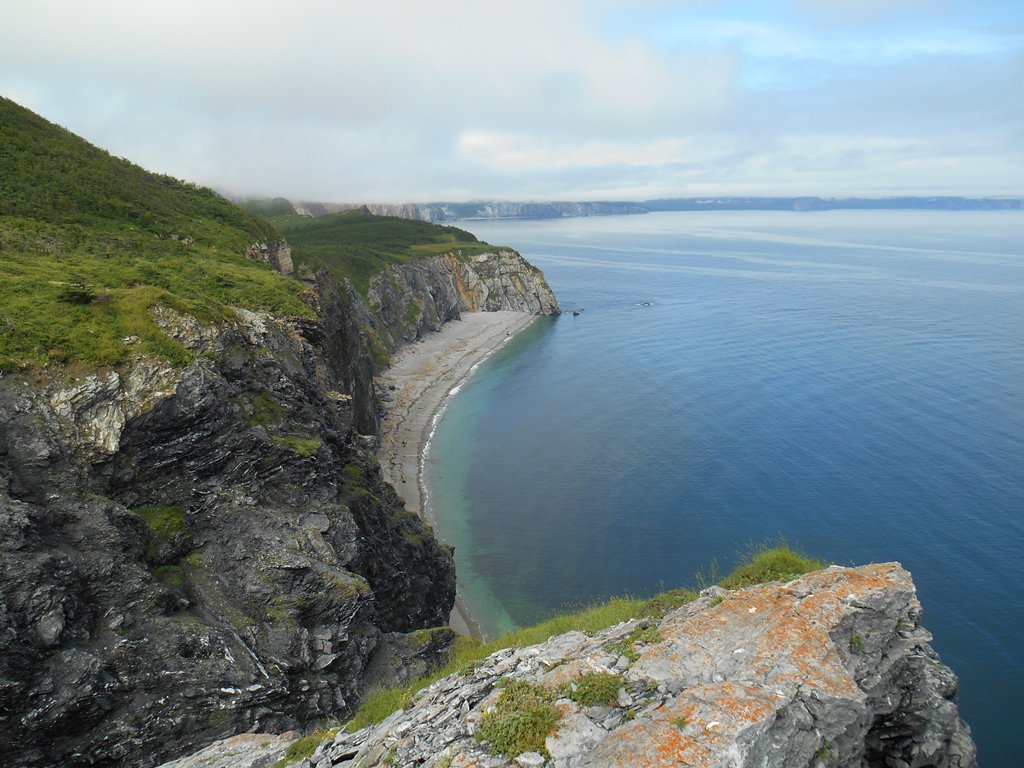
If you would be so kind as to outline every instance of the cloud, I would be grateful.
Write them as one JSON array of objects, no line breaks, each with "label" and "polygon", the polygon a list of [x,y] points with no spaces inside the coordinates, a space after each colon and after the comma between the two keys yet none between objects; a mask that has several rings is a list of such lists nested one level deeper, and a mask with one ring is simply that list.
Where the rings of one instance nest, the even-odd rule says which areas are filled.
[{"label": "cloud", "polygon": [[[361,3],[300,0],[290,3],[179,0],[173,4],[98,0],[90,3],[8,0],[0,36],[0,91],[108,149],[149,167],[234,192],[333,200],[425,200],[491,197],[626,197],[636,194],[688,194],[718,182],[733,191],[805,188],[806,193],[921,187],[923,179],[950,192],[991,193],[1024,186],[1010,170],[1021,155],[1022,26],[1011,8],[970,20],[948,2],[859,3],[855,24],[845,3],[793,3],[785,14],[772,16],[753,3],[522,0],[513,7],[454,0]],[[910,147],[916,177],[893,173],[893,146]]]}]

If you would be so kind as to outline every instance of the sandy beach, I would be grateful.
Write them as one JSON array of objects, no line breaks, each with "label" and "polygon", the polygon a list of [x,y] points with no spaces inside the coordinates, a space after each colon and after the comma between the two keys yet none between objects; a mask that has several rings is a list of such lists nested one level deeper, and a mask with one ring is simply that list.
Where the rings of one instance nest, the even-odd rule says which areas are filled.
[{"label": "sandy beach", "polygon": [[[404,500],[407,509],[422,515],[435,528],[437,523],[429,504],[424,504],[425,495],[422,477],[422,457],[432,429],[434,418],[443,407],[449,393],[472,373],[474,366],[512,337],[536,320],[537,316],[517,311],[464,313],[461,320],[446,323],[440,332],[429,334],[419,341],[406,346],[393,357],[391,366],[380,375],[380,392],[388,415],[381,425],[381,444],[378,455],[384,475]],[[458,595],[449,624],[458,631],[480,637],[481,631]]]}]

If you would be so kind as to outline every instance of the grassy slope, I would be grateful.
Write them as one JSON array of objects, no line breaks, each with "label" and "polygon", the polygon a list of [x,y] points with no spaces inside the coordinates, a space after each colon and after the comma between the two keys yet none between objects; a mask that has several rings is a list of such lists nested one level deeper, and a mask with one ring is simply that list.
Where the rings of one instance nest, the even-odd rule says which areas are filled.
[{"label": "grassy slope", "polygon": [[243,255],[248,244],[278,237],[273,228],[207,189],[148,172],[122,159],[116,158],[7,99],[0,99],[0,371],[53,362],[111,365],[127,362],[135,354],[149,354],[180,363],[190,356],[156,327],[146,310],[157,302],[208,320],[229,316],[232,305],[308,317],[313,311],[298,298],[302,285]]},{"label": "grassy slope", "polygon": [[380,272],[388,265],[404,263],[435,254],[452,253],[463,258],[487,251],[495,251],[494,247],[479,241],[471,234],[458,228],[399,218],[373,215],[362,208],[314,218],[276,215],[273,220],[293,248],[293,257],[298,264],[316,268],[325,267],[340,277],[347,277],[363,295],[367,293],[370,277]]},{"label": "grassy slope", "polygon": [[[663,616],[670,611],[695,599],[698,592],[690,589],[678,589],[659,594],[649,599],[617,598],[578,612],[556,616],[535,626],[519,629],[488,643],[482,643],[462,636],[454,645],[449,662],[445,667],[404,687],[380,689],[369,695],[348,725],[349,730],[354,731],[380,721],[396,710],[407,706],[415,693],[441,677],[466,670],[495,651],[508,647],[524,647],[542,642],[556,635],[575,630],[592,633],[621,622],[636,618]],[[772,581],[788,581],[802,574],[825,567],[824,563],[806,556],[783,544],[754,547],[746,556],[744,562],[718,583],[725,588],[734,589]]]}]

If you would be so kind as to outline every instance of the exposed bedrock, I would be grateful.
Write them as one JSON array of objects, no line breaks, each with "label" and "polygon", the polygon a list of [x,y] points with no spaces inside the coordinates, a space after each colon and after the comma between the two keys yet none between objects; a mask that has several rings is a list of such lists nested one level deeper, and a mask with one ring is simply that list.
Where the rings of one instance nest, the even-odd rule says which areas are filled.
[{"label": "exposed bedrock", "polygon": [[371,310],[396,344],[412,341],[426,331],[436,331],[446,322],[460,317],[462,312],[511,310],[537,314],[560,314],[559,306],[542,273],[514,251],[502,249],[473,256],[441,255],[390,267],[372,279],[368,296]]},{"label": "exposed bedrock", "polygon": [[[183,369],[138,360],[129,372],[50,373],[50,377],[0,376],[0,716],[0,764],[15,766],[74,765],[153,765],[229,735],[251,730],[283,731],[347,713],[370,682],[366,668],[380,647],[401,648],[418,670],[423,664],[400,634],[446,623],[454,597],[455,578],[451,554],[382,480],[374,454],[376,428],[371,361],[365,345],[366,311],[350,291],[323,275],[314,302],[324,320],[288,320],[239,310],[233,323],[210,328],[168,309],[153,312],[166,332],[198,355]],[[389,653],[400,668],[374,664],[377,676],[401,676],[402,654]],[[423,637],[431,658],[447,635]]]},{"label": "exposed bedrock", "polygon": [[[627,622],[590,636],[574,631],[533,647],[499,651],[468,673],[442,679],[420,693],[412,706],[375,726],[353,734],[342,733],[319,748],[307,765],[354,768],[376,765],[387,755],[394,765],[435,767],[551,766],[555,768],[725,766],[833,766],[874,768],[975,767],[975,746],[957,708],[957,679],[928,645],[930,635],[920,624],[921,609],[909,574],[897,562],[853,568],[832,567],[784,584],[775,583],[728,592],[715,588],[660,621]],[[540,749],[516,755],[494,754],[483,727],[510,681],[523,681],[548,698],[557,713],[557,722]],[[613,700],[595,705],[572,695],[597,675],[611,676],[618,691]]]}]

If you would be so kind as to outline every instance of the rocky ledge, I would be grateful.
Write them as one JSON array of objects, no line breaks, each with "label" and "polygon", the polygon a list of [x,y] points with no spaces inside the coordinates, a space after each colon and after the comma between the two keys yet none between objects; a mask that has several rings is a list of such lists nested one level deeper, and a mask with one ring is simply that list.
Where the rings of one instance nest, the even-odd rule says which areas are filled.
[{"label": "rocky ledge", "polygon": [[[621,766],[861,766],[899,768],[976,766],[974,743],[957,707],[957,678],[928,645],[931,635],[918,623],[922,612],[910,576],[897,562],[853,568],[832,567],[794,580],[727,592],[715,587],[660,621],[629,621],[590,636],[574,631],[533,647],[499,651],[471,672],[442,679],[422,691],[409,709],[397,712],[378,725],[325,742],[304,765],[319,768],[358,768],[387,765],[455,768],[546,765],[558,768]],[[531,749],[527,736],[538,720],[546,723]]]}]

